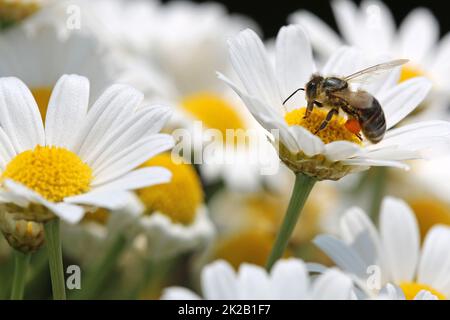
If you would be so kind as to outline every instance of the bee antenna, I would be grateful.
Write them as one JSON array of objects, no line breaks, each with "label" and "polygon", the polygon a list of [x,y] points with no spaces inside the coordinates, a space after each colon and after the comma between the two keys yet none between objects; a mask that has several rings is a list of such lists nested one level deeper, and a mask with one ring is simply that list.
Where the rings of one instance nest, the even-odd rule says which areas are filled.
[{"label": "bee antenna", "polygon": [[288,102],[297,92],[301,91],[305,91],[305,89],[304,88],[300,88],[296,90],[284,100],[282,104],[285,105],[287,101]]}]

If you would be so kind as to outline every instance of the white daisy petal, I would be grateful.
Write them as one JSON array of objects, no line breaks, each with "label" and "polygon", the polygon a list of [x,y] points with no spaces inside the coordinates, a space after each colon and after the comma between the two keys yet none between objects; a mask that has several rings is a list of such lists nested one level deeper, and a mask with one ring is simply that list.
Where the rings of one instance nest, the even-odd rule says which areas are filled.
[{"label": "white daisy petal", "polygon": [[247,300],[250,299],[263,300],[270,299],[271,296],[269,279],[267,273],[264,268],[254,265],[244,263],[240,267],[238,273],[238,293],[239,295],[234,298]]},{"label": "white daisy petal", "polygon": [[170,181],[172,175],[170,171],[165,168],[161,167],[145,167],[132,171],[117,179],[109,183],[104,184],[94,188],[95,191],[100,192],[98,191],[121,190],[133,190],[150,186],[170,182]]},{"label": "white daisy petal", "polygon": [[423,155],[419,152],[415,150],[405,150],[398,146],[391,146],[389,147],[381,148],[377,150],[367,152],[364,156],[369,159],[375,159],[379,160],[384,159],[388,159],[396,161],[401,160],[406,160],[421,159]]},{"label": "white daisy petal", "polygon": [[[407,125],[397,128],[389,130],[382,141],[376,145],[370,146],[367,148],[374,151],[376,150],[399,148],[399,152],[408,151],[414,151],[420,154],[421,157],[432,157],[440,154],[442,151],[449,150],[450,124],[445,121],[424,121]],[[394,160],[397,157],[393,157]]]},{"label": "white daisy petal", "polygon": [[434,295],[430,292],[426,290],[421,290],[414,298],[414,300],[438,300],[438,297]]},{"label": "white daisy petal", "polygon": [[315,281],[313,285],[312,294],[312,299],[317,300],[346,300],[350,299],[352,293],[353,283],[351,279],[347,276],[341,272],[336,269],[329,269],[323,274],[318,277]]},{"label": "white daisy petal", "polygon": [[431,60],[431,64],[430,69],[434,77],[439,77],[438,81],[440,86],[442,86],[444,90],[449,90],[450,84],[446,79],[450,65],[448,58],[450,55],[450,33],[447,33],[441,40]]},{"label": "white daisy petal", "polygon": [[353,45],[357,45],[359,40],[358,33],[359,30],[355,29],[356,25],[355,23],[357,19],[357,8],[355,4],[351,1],[345,0],[333,0],[331,3],[332,7],[336,20],[338,26],[340,31],[343,35],[347,42]]},{"label": "white daisy petal", "polygon": [[106,183],[115,179],[135,168],[147,160],[158,154],[173,148],[174,144],[174,140],[170,135],[164,134],[157,134],[141,139],[125,148],[111,157],[100,166],[94,169],[94,174],[95,178],[91,186],[97,186]]},{"label": "white daisy petal", "polygon": [[179,287],[172,287],[164,289],[164,290],[162,294],[161,300],[197,300],[201,299],[197,294],[190,290],[185,288]]},{"label": "white daisy petal", "polygon": [[45,145],[45,138],[44,129],[38,107],[30,91],[23,82],[16,78],[0,78],[0,123],[15,149],[16,153],[20,153],[26,150],[32,149],[37,145]]},{"label": "white daisy petal", "polygon": [[386,91],[386,94],[380,97],[380,103],[382,104],[384,113],[385,113],[387,129],[391,128],[406,117],[410,113],[425,99],[431,89],[432,85],[430,81],[424,78],[418,77],[402,83],[392,89],[393,90]]},{"label": "white daisy petal", "polygon": [[366,276],[366,265],[362,259],[361,259],[356,251],[341,241],[341,240],[329,235],[318,235],[312,242],[317,246],[323,251],[335,262],[337,266],[346,271],[356,275],[361,278]]},{"label": "white daisy petal", "polygon": [[406,203],[398,199],[388,197],[383,200],[380,217],[380,233],[383,245],[385,256],[385,261],[391,273],[391,277],[396,283],[400,283],[404,281],[412,281],[415,273],[419,257],[420,237],[417,222],[413,213]]},{"label": "white daisy petal", "polygon": [[0,166],[2,170],[4,170],[11,159],[15,157],[16,156],[16,152],[9,138],[1,127],[0,128]]},{"label": "white daisy petal", "polygon": [[304,30],[299,26],[291,26],[293,25],[281,28],[276,39],[276,70],[281,96],[286,98],[299,88],[303,88],[311,76],[315,71],[315,65],[312,53],[310,42]]},{"label": "white daisy petal", "polygon": [[361,158],[354,158],[350,159],[342,160],[342,163],[349,165],[358,166],[364,166],[368,167],[375,166],[386,166],[393,167],[405,170],[409,170],[410,167],[408,165],[398,161],[382,160],[374,159],[359,157]]},{"label": "white daisy petal", "polygon": [[433,14],[428,9],[422,8],[418,8],[409,13],[408,15],[403,21],[400,27],[399,33],[400,41],[400,49],[404,58],[408,58],[414,61],[420,62],[427,56],[437,41],[439,36],[439,26],[437,21]]},{"label": "white daisy petal", "polygon": [[40,195],[34,191],[21,184],[15,182],[11,180],[6,180],[4,183],[6,188],[11,192],[16,194],[25,198],[32,203],[37,203],[42,205],[46,207],[56,215],[62,219],[69,223],[76,223],[80,221],[84,215],[84,208],[74,205],[62,203],[54,203],[50,202],[45,199]]},{"label": "white daisy petal", "polygon": [[275,109],[258,99],[247,95],[230,80],[219,72],[219,78],[225,82],[238,94],[257,121],[267,130],[277,130],[279,134],[282,143],[292,152],[297,152],[301,150],[281,115]]},{"label": "white daisy petal", "polygon": [[299,24],[305,28],[310,36],[311,41],[313,45],[318,51],[324,55],[330,55],[337,50],[341,45],[342,47],[342,42],[336,32],[332,29],[325,23],[316,16],[306,11],[302,10],[291,15],[288,19],[291,23]]},{"label": "white daisy petal", "polygon": [[120,190],[119,191],[115,190],[99,191],[94,190],[84,194],[68,197],[64,199],[64,202],[68,204],[75,204],[91,206],[113,210],[117,210],[125,207],[133,196],[131,192]]},{"label": "white daisy petal", "polygon": [[53,206],[49,208],[58,216],[65,221],[71,224],[74,224],[80,222],[84,215],[85,211],[83,208],[77,205],[68,204],[64,203],[58,203]]},{"label": "white daisy petal", "polygon": [[213,300],[221,299],[226,300],[232,300],[238,298],[238,294],[237,277],[234,270],[229,264],[224,261],[217,261],[213,263],[206,266],[202,272],[201,283],[203,295],[206,299]]},{"label": "white daisy petal", "polygon": [[294,125],[289,127],[289,130],[294,137],[297,143],[300,148],[305,154],[309,156],[313,156],[323,152],[325,146],[321,139],[311,133],[303,127]]},{"label": "white daisy petal", "polygon": [[116,124],[123,123],[124,119],[128,119],[131,113],[139,104],[143,98],[142,94],[133,88],[123,85],[113,85],[106,90],[89,110],[83,127],[77,138],[77,144],[74,149],[83,159],[92,152],[96,150],[97,145],[101,142],[102,138],[108,138],[107,133],[115,128]]},{"label": "white daisy petal", "polygon": [[301,300],[308,298],[309,282],[308,273],[305,265],[301,260],[295,259],[289,259],[287,260],[279,260],[273,267],[271,271],[271,290],[273,295],[285,300]]},{"label": "white daisy petal", "polygon": [[342,47],[331,56],[327,61],[325,65],[321,70],[321,74],[329,76],[335,76],[344,77],[363,69],[363,57],[362,52],[352,47]]},{"label": "white daisy petal", "polygon": [[280,106],[281,100],[273,69],[271,65],[263,44],[259,37],[252,30],[248,29],[239,34],[238,36],[229,42],[229,46],[231,62],[234,68],[241,80],[249,95],[257,97],[271,105],[274,109]]},{"label": "white daisy petal", "polygon": [[[365,35],[358,38],[363,44],[359,44],[370,51],[379,52],[388,52],[391,50],[392,42],[395,32],[395,21],[388,7],[383,2],[376,0],[366,0],[361,3],[360,10],[361,15],[358,17],[362,23],[363,31],[359,30],[360,33]],[[354,31],[358,33],[358,30]]]},{"label": "white daisy petal", "polygon": [[98,167],[105,161],[120,152],[125,148],[145,137],[159,132],[163,124],[165,124],[171,115],[169,108],[162,106],[154,106],[140,109],[132,116],[125,120],[112,131],[108,132],[108,138],[104,138],[99,141],[95,150],[87,155],[84,160],[94,168],[94,170]]},{"label": "white daisy petal", "polygon": [[340,220],[340,225],[341,235],[345,242],[350,245],[359,255],[363,259],[367,266],[378,264],[380,263],[380,249],[381,245],[379,237],[375,227],[368,217],[366,213],[359,208],[350,208]]},{"label": "white daisy petal", "polygon": [[325,149],[324,153],[327,158],[332,161],[338,161],[353,157],[353,156],[357,155],[363,151],[357,144],[345,141],[336,141],[325,145]]},{"label": "white daisy petal", "polygon": [[450,228],[446,226],[434,226],[428,233],[425,238],[418,270],[418,282],[427,284],[440,291],[448,297],[450,294],[450,257],[449,253],[450,241]]},{"label": "white daisy petal", "polygon": [[89,97],[89,82],[86,78],[75,75],[64,75],[59,79],[54,88],[51,95],[47,111],[45,123],[46,145],[64,147],[71,150],[75,141],[75,133],[79,132],[84,123],[88,107]]},{"label": "white daisy petal", "polygon": [[379,296],[383,299],[392,300],[405,300],[405,296],[402,290],[402,289],[397,286],[387,282],[386,286],[381,289],[380,292]]}]

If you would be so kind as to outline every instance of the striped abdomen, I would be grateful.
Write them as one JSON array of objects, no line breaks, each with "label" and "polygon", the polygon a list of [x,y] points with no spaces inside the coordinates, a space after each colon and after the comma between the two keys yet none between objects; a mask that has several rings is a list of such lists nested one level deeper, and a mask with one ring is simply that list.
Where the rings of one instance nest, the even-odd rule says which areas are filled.
[{"label": "striped abdomen", "polygon": [[373,97],[370,107],[358,110],[359,115],[359,119],[363,134],[367,139],[373,143],[377,143],[382,140],[386,131],[386,122],[384,113],[380,104],[377,100]]}]

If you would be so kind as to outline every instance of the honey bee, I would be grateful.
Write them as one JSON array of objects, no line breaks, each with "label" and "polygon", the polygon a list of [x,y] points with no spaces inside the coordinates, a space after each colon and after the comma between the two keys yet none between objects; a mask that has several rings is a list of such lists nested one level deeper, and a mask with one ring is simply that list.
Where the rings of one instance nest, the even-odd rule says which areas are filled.
[{"label": "honey bee", "polygon": [[376,98],[364,90],[351,90],[349,84],[354,83],[361,83],[371,77],[405,64],[409,60],[403,59],[399,59],[375,65],[352,74],[343,78],[335,77],[324,77],[318,74],[314,74],[304,88],[300,88],[294,91],[283,103],[283,105],[299,91],[304,90],[307,102],[307,107],[304,118],[308,118],[314,107],[328,107],[330,110],[321,124],[316,131],[315,134],[326,128],[333,116],[338,114],[341,108],[348,116],[348,120],[345,126],[349,131],[353,133],[362,141],[362,138],[359,132],[361,131],[368,140],[375,144],[382,140],[386,131],[386,119],[382,107]]}]

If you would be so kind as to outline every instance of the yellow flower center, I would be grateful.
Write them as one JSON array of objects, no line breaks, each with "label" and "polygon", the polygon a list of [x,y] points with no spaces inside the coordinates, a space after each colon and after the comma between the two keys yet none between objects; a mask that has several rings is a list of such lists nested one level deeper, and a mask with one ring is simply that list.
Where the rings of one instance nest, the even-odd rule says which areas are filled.
[{"label": "yellow flower center", "polygon": [[434,295],[440,300],[446,300],[446,298],[443,294],[431,287],[425,284],[422,284],[414,282],[404,282],[399,285],[403,292],[407,300],[413,300],[418,293],[422,290],[426,290],[433,294]]},{"label": "yellow flower center", "polygon": [[408,201],[417,218],[421,234],[423,240],[430,228],[437,224],[442,224],[450,226],[450,206],[436,199],[426,198],[419,198]]},{"label": "yellow flower center", "polygon": [[424,76],[425,74],[420,68],[410,63],[405,65],[401,68],[400,78],[399,81],[400,83],[416,77]]},{"label": "yellow flower center", "polygon": [[1,179],[11,179],[24,185],[38,193],[48,200],[54,202],[62,201],[66,197],[77,195],[87,192],[90,188],[90,184],[92,180],[92,169],[86,164],[74,153],[66,149],[57,147],[47,147],[38,146],[33,150],[28,150],[19,154],[8,163],[5,170],[2,175]]},{"label": "yellow flower center", "polygon": [[243,263],[249,263],[264,266],[270,254],[274,241],[274,233],[268,232],[261,230],[255,230],[251,229],[249,230],[245,230],[225,238],[219,241],[215,250],[214,255],[216,259],[222,259],[228,261],[234,268],[238,269],[239,265]]},{"label": "yellow flower center", "polygon": [[40,9],[40,1],[20,0],[0,0],[0,27],[9,25],[9,24],[17,22],[22,20],[31,15]]},{"label": "yellow flower center", "polygon": [[169,183],[157,185],[141,189],[136,192],[146,207],[146,212],[150,214],[154,212],[159,212],[169,216],[174,223],[190,224],[194,220],[197,210],[203,201],[203,194],[200,180],[195,170],[191,165],[182,163],[177,164],[172,159],[170,153],[164,153],[149,160],[142,166],[159,166],[164,167],[171,171],[172,177]]},{"label": "yellow flower center", "polygon": [[[325,128],[317,133],[316,135],[326,144],[336,141],[344,140],[358,144],[362,144],[358,137],[347,129],[346,125],[347,119],[339,115],[335,115]],[[329,110],[314,108],[308,118],[304,118],[306,107],[296,109],[285,114],[285,120],[289,126],[300,125],[312,133],[315,133],[325,118]]]},{"label": "yellow flower center", "polygon": [[197,119],[201,121],[209,128],[219,130],[225,138],[226,133],[226,129],[245,129],[245,124],[241,117],[230,103],[218,95],[209,93],[198,93],[185,97],[181,103],[185,110],[192,114]]},{"label": "yellow flower center", "polygon": [[52,92],[52,88],[48,87],[39,87],[37,88],[32,88],[31,91],[35,99],[40,111],[43,121],[45,121],[45,118],[47,110],[50,97]]}]

